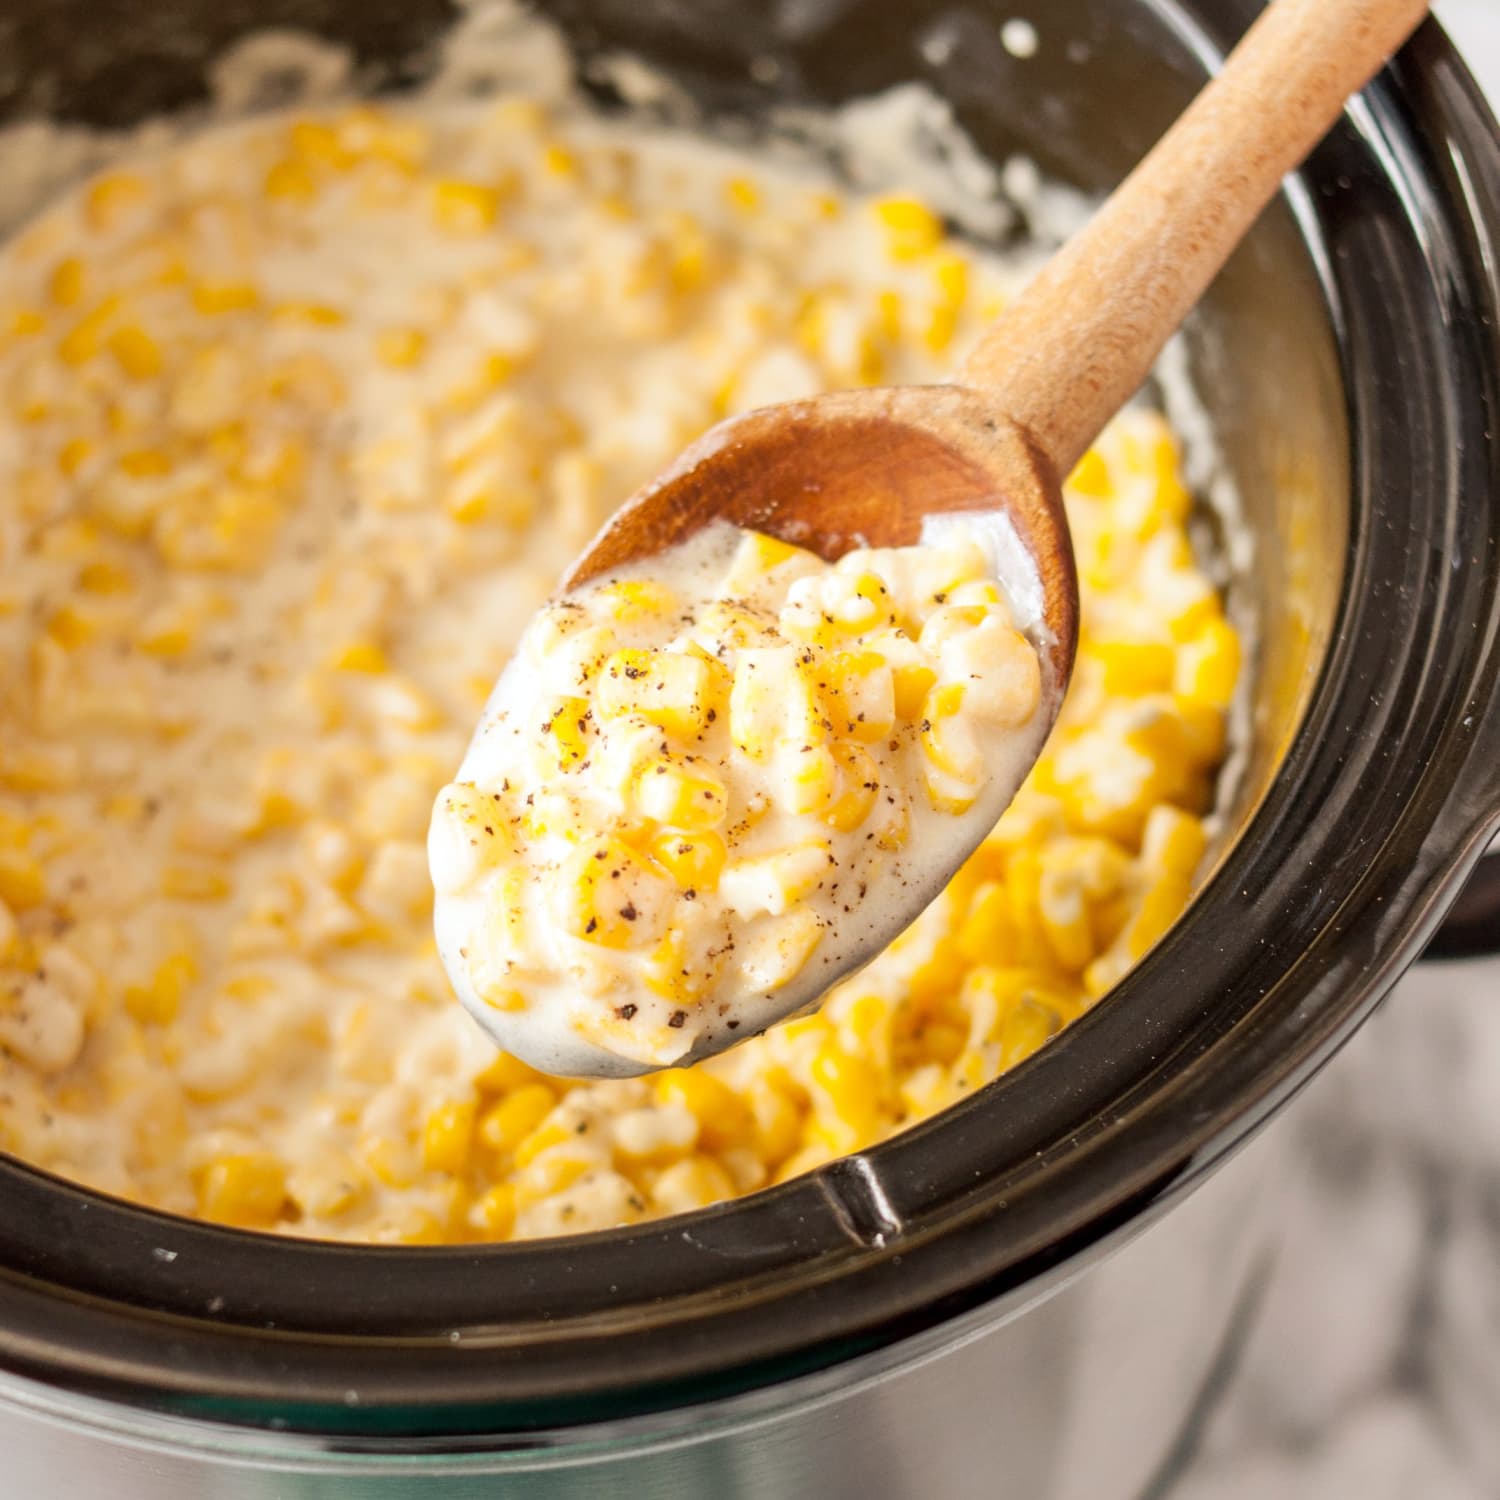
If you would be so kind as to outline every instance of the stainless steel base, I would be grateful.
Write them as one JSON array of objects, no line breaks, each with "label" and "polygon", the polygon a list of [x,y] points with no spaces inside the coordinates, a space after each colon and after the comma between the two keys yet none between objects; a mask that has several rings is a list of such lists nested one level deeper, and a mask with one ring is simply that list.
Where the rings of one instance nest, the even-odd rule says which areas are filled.
[{"label": "stainless steel base", "polygon": [[634,1500],[712,1496],[716,1500],[907,1500],[1128,1500],[1150,1486],[1192,1410],[1275,1227],[1270,1199],[1286,1125],[1282,1121],[1189,1197],[1107,1257],[1003,1322],[980,1315],[930,1338],[764,1392],[615,1429],[575,1429],[548,1434],[543,1446],[506,1452],[498,1439],[491,1451],[336,1451],[314,1437],[186,1422],[62,1394],[30,1382],[0,1379],[0,1495],[11,1500],[426,1500],[581,1500],[628,1495]]}]

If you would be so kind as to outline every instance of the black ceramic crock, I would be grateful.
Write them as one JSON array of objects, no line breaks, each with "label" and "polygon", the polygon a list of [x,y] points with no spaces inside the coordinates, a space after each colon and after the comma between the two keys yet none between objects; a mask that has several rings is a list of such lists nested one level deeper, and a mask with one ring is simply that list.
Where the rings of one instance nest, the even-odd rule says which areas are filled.
[{"label": "black ceramic crock", "polygon": [[[1004,1318],[1176,1202],[1295,1094],[1353,1031],[1431,936],[1500,816],[1500,344],[1500,155],[1493,122],[1438,26],[1430,22],[1348,113],[1247,241],[1188,330],[1190,359],[1257,544],[1238,588],[1259,618],[1252,756],[1216,867],[1183,920],[1111,996],[1026,1064],[959,1107],[872,1150],[751,1198],[686,1217],[584,1238],[489,1248],[382,1249],[290,1241],[164,1218],[0,1158],[0,1371],[142,1411],[333,1436],[350,1446],[514,1445],[579,1424],[622,1423],[766,1388],[928,1335],[977,1312]],[[946,96],[983,151],[997,159],[1021,150],[1062,180],[1102,192],[1142,154],[1249,20],[1250,0],[1054,0],[1031,7],[1037,54],[1017,59],[998,40],[1011,5],[941,0],[701,0],[697,5],[561,0],[549,8],[585,58],[623,46],[675,76],[714,120],[754,118],[776,100],[831,104],[917,77]],[[0,29],[4,109],[120,126],[201,97],[203,59],[249,29],[292,24],[352,45],[377,87],[409,82],[451,14],[433,0],[165,0],[11,0]]]}]

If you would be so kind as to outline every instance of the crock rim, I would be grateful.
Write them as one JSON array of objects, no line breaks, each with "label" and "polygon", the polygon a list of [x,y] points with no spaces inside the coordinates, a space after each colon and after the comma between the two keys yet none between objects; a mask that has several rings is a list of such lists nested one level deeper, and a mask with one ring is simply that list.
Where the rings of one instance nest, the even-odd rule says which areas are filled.
[{"label": "crock rim", "polygon": [[[1424,943],[1494,827],[1500,796],[1481,746],[1500,729],[1500,570],[1493,525],[1500,412],[1500,297],[1492,248],[1500,238],[1500,150],[1492,116],[1439,26],[1429,21],[1336,133],[1394,175],[1408,267],[1419,266],[1441,338],[1401,307],[1381,307],[1388,342],[1379,368],[1345,361],[1359,513],[1372,518],[1400,483],[1411,484],[1406,541],[1368,525],[1354,533],[1335,641],[1276,785],[1187,915],[1113,995],[1022,1066],[942,1116],[791,1183],[707,1211],[602,1234],[516,1245],[402,1249],[276,1238],[170,1217],[76,1187],[0,1157],[0,1370],[178,1415],[352,1437],[539,1431],[620,1419],[735,1395],[893,1345],[981,1306],[1011,1306],[1200,1179],[1288,1100],[1346,1040]],[[1359,334],[1363,306],[1347,285],[1356,270],[1321,221],[1311,223],[1345,353]],[[1382,419],[1381,384],[1395,370],[1421,387],[1409,415],[1423,468],[1403,472]],[[1293,868],[1312,851],[1346,855],[1310,897]],[[1434,564],[1412,537],[1471,561],[1463,570]],[[617,1279],[626,1255],[634,1282],[627,1297]],[[1260,952],[1223,938],[1255,931]],[[1358,722],[1367,744],[1336,732]]]}]

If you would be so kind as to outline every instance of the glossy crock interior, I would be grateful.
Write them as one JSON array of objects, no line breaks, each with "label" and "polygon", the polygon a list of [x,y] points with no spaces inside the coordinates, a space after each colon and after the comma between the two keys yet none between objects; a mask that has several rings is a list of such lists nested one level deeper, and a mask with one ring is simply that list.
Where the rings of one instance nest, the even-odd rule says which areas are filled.
[{"label": "glossy crock interior", "polygon": [[[347,1434],[513,1433],[650,1411],[759,1386],[884,1345],[993,1299],[1019,1299],[1203,1171],[1316,1068],[1375,1000],[1379,982],[1415,951],[1497,800],[1471,763],[1480,707],[1493,701],[1495,561],[1481,504],[1493,465],[1496,351],[1480,320],[1496,299],[1480,235],[1495,232],[1500,173],[1482,109],[1436,28],[1428,29],[1392,83],[1381,83],[1250,237],[1188,332],[1193,370],[1257,543],[1244,588],[1261,621],[1252,754],[1220,866],[1188,916],[1117,993],[1021,1069],[958,1109],[874,1150],[781,1188],[684,1219],[549,1245],[387,1251],[283,1241],[179,1221],[95,1196],[0,1159],[0,1367],[184,1414]],[[632,0],[562,0],[550,8],[584,56],[624,46],[669,72],[715,117],[753,118],[772,97],[829,104],[917,76],[946,94],[981,148],[998,159],[1020,150],[1063,179],[1096,191],[1116,181],[1181,107],[1254,8],[1248,1],[1052,0],[1039,18],[1037,56],[1021,61],[998,42],[1007,3],[863,0],[753,7],[726,0],[641,7]],[[201,97],[203,61],[245,30],[292,24],[347,42],[382,86],[411,77],[451,13],[438,3],[172,0],[143,12],[127,1],[38,0],[16,13],[5,107],[118,126]]]}]

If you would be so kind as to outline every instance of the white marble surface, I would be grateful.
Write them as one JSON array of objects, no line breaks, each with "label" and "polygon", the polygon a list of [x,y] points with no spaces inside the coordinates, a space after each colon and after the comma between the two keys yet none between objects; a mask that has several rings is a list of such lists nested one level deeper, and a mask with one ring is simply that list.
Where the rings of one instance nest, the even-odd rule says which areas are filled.
[{"label": "white marble surface", "polygon": [[[1500,959],[1417,966],[1372,1021],[1299,1102],[1296,1124],[1299,1176],[1290,1189],[1278,1267],[1244,1355],[1192,1461],[1169,1500],[1487,1500],[1500,1495]],[[1500,0],[1441,0],[1436,8],[1495,102],[1500,105]]]}]

